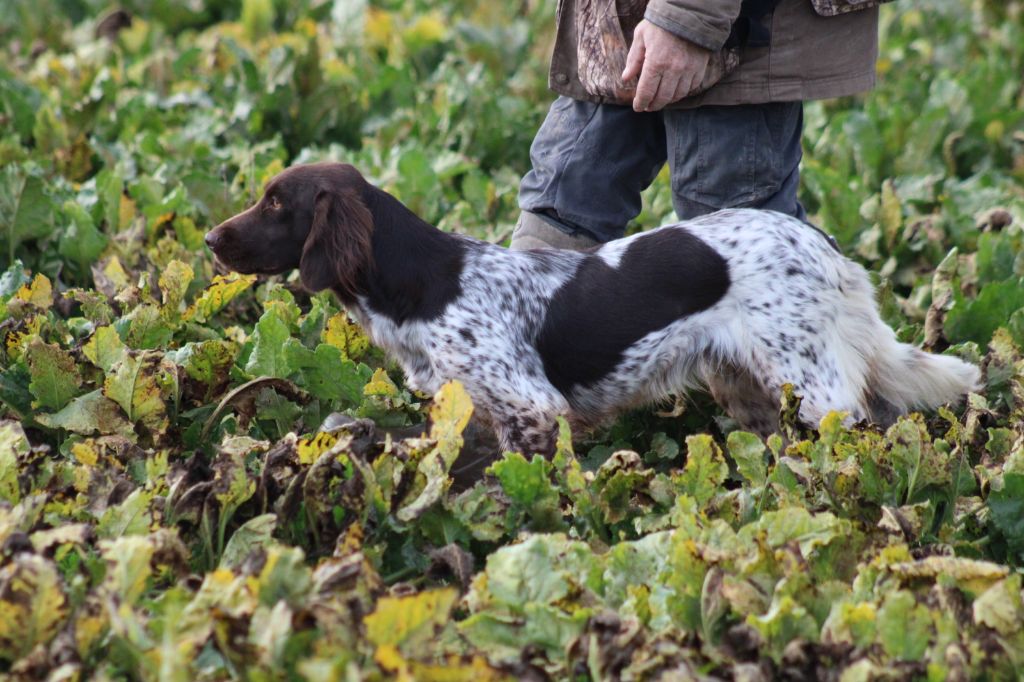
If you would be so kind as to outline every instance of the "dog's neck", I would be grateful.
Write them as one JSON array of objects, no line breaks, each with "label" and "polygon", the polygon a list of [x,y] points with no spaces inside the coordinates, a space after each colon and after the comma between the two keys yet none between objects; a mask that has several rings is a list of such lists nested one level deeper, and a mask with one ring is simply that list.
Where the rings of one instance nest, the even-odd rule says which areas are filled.
[{"label": "dog's neck", "polygon": [[[373,218],[372,261],[362,272],[358,282],[362,300],[372,313],[385,316],[399,326],[407,321],[435,319],[461,292],[460,277],[464,262],[465,242],[461,239],[445,233],[422,220],[395,198],[376,187],[370,186],[363,192],[363,199]],[[356,300],[345,292],[336,292],[347,305],[355,304]]]}]

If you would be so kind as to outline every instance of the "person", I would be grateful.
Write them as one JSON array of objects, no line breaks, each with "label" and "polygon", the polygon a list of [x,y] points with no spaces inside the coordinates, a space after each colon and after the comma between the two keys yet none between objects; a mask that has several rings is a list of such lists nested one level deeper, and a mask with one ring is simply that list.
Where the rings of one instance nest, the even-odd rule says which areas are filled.
[{"label": "person", "polygon": [[[668,161],[674,209],[681,221],[728,207],[751,207],[775,210],[806,220],[805,210],[797,197],[804,101],[850,95],[873,87],[877,54],[878,0],[607,0],[608,11],[618,17],[624,59],[602,52],[610,42],[607,32],[595,36],[594,0],[563,0],[560,4],[548,85],[558,94],[530,147],[531,168],[521,181],[519,199],[521,213],[509,246],[514,249],[545,248],[581,249],[624,236],[625,227],[642,209],[641,195]],[[730,52],[739,58],[734,70],[720,67]],[[706,88],[716,64],[720,80]],[[636,26],[622,24],[637,10]],[[624,61],[622,76],[613,72]]]}]

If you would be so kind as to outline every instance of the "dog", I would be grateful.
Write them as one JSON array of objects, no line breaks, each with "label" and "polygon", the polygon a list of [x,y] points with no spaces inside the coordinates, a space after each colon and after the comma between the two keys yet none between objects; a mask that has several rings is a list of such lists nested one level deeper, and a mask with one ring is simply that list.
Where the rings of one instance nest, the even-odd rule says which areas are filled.
[{"label": "dog", "polygon": [[930,354],[899,341],[880,318],[866,270],[841,254],[817,228],[781,213],[748,209],[725,210],[613,241],[584,252],[551,250],[513,251],[473,238],[445,233],[421,220],[396,199],[370,183],[351,164],[321,163],[291,167],[273,178],[256,204],[207,233],[205,242],[225,266],[243,273],[278,274],[298,268],[303,286],[311,292],[331,289],[374,342],[399,361],[413,389],[432,394],[450,379],[461,381],[479,413],[491,424],[503,449],[551,454],[560,414],[575,428],[591,428],[630,408],[702,387],[744,428],[765,435],[777,429],[780,391],[789,382],[802,398],[798,418],[812,428],[831,410],[847,412],[847,422],[867,420],[887,426],[906,411],[954,402],[980,386],[980,369],[957,358]]}]

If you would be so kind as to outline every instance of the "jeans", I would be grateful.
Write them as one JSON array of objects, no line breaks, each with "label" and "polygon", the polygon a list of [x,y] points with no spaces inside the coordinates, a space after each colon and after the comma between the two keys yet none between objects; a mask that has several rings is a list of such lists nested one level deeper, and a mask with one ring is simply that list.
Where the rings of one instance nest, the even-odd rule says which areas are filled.
[{"label": "jeans", "polygon": [[716,106],[637,113],[629,107],[580,101],[561,96],[553,103],[530,148],[532,167],[520,184],[519,208],[537,214],[566,233],[584,235],[602,242],[622,237],[628,222],[641,212],[641,192],[651,184],[666,161],[670,164],[673,205],[681,221],[724,208],[747,207],[775,210],[805,220],[806,212],[797,198],[802,126],[802,102],[789,102],[731,106]]}]

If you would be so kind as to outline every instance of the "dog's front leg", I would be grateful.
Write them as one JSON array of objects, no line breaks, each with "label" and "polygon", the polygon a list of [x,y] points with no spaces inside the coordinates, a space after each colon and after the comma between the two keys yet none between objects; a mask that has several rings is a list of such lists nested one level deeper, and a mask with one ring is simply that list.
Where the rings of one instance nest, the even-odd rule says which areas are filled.
[{"label": "dog's front leg", "polygon": [[518,452],[528,458],[535,453],[549,458],[554,455],[558,430],[555,416],[533,412],[514,412],[494,416],[495,429],[502,450]]}]

